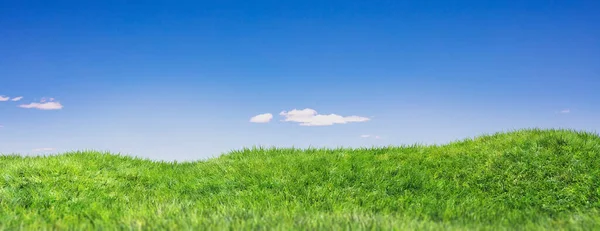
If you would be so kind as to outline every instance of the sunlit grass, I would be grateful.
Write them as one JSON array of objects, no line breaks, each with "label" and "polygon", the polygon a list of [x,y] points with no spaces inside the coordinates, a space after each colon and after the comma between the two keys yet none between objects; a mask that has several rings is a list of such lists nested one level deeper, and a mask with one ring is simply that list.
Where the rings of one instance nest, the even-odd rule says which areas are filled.
[{"label": "sunlit grass", "polygon": [[96,152],[75,152],[43,157],[0,156],[0,228],[14,230],[75,229],[189,230],[256,229],[281,230],[337,230],[341,229],[376,230],[483,230],[523,229],[527,230],[550,229],[600,230],[600,138],[597,134],[566,130],[546,130],[531,129],[483,136],[443,145],[350,149],[298,149],[256,148],[237,151],[206,161],[176,163],[160,162]]}]

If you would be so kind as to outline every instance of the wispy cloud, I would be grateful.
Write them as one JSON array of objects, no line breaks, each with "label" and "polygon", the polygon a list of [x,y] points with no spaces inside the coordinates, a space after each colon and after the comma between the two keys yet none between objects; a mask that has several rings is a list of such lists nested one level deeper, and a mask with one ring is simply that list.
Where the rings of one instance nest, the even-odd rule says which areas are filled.
[{"label": "wispy cloud", "polygon": [[250,117],[250,122],[255,123],[266,123],[270,122],[273,117],[274,116],[270,113],[263,113],[265,114],[260,114],[255,116],[251,118]]},{"label": "wispy cloud", "polygon": [[369,118],[358,116],[342,116],[335,114],[322,115],[318,114],[316,110],[308,108],[300,110],[294,109],[288,112],[283,110],[279,115],[286,117],[283,121],[290,122],[294,122],[298,123],[302,126],[328,126],[336,124],[344,124],[352,122],[365,122],[370,120]]},{"label": "wispy cloud", "polygon": [[0,101],[8,101],[10,98],[11,97],[0,95]]},{"label": "wispy cloud", "polygon": [[381,137],[377,135],[372,135],[367,134],[359,136],[362,138],[368,138],[381,139]]},{"label": "wispy cloud", "polygon": [[34,149],[31,151],[36,152],[51,151],[55,150],[55,148],[36,148],[38,149]]},{"label": "wispy cloud", "polygon": [[559,112],[559,113],[564,114],[570,113],[571,112],[570,109],[564,109],[560,111]]},{"label": "wispy cloud", "polygon": [[63,108],[63,105],[59,102],[46,102],[44,103],[35,103],[25,104],[19,105],[19,107],[29,109],[49,110],[58,110]]},{"label": "wispy cloud", "polygon": [[18,97],[15,97],[10,100],[13,101],[18,101],[24,98],[21,96]]}]

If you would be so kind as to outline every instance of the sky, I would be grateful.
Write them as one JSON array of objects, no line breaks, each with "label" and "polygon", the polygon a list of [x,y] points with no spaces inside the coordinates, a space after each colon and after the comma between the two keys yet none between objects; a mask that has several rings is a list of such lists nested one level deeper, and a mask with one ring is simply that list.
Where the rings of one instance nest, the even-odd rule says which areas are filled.
[{"label": "sky", "polygon": [[0,1],[0,154],[42,155],[79,150],[99,150],[165,161],[189,161],[209,158],[246,147],[364,147],[411,144],[441,144],[480,135],[524,128],[564,128],[593,131],[600,129],[600,1],[441,1],[359,1],[355,0],[249,1]]}]

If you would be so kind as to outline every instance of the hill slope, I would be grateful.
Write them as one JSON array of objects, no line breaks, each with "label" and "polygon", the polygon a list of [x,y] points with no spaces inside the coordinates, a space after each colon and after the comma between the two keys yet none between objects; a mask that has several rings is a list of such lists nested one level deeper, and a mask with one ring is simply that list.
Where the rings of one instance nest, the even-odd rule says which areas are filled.
[{"label": "hill slope", "polygon": [[0,228],[36,230],[47,229],[174,229],[178,230],[251,229],[388,229],[493,229],[516,228],[538,229],[559,228],[600,229],[600,137],[596,134],[566,130],[541,130],[532,129],[484,136],[439,146],[414,146],[360,149],[248,149],[234,152],[208,161],[185,163],[166,163],[95,152],[74,152],[56,156],[36,157],[0,156]]}]

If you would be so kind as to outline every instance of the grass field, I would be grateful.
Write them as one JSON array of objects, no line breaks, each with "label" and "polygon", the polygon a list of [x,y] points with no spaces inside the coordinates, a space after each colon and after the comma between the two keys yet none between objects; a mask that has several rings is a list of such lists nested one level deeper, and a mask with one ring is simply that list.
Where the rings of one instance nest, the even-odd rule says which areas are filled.
[{"label": "grass field", "polygon": [[95,230],[317,230],[530,230],[600,230],[600,138],[597,134],[567,130],[549,130],[529,129],[483,136],[437,146],[412,146],[356,149],[249,149],[237,151],[206,161],[176,163],[160,162],[96,152],[75,152],[42,157],[1,156],[0,164],[0,229],[48,230],[52,229]]}]

